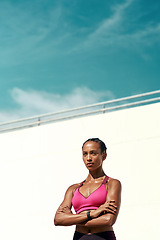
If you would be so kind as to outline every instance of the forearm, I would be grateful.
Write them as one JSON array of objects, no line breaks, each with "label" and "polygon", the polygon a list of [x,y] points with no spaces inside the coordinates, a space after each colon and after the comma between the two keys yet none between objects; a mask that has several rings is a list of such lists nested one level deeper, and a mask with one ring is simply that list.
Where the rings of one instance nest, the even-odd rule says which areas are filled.
[{"label": "forearm", "polygon": [[57,213],[54,220],[54,224],[57,226],[66,226],[77,225],[81,223],[86,221],[87,220],[87,216],[86,213],[74,214],[72,212],[70,213]]},{"label": "forearm", "polygon": [[91,227],[106,226],[112,226],[115,222],[116,219],[115,218],[112,214],[106,214],[99,216],[83,223],[81,223],[79,224],[87,227]]}]

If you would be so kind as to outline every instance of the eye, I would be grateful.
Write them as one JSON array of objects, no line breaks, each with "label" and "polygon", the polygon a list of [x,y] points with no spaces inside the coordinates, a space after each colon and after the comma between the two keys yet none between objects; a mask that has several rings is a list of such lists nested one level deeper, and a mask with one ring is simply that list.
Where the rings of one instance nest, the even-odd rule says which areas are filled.
[{"label": "eye", "polygon": [[86,156],[87,154],[87,152],[83,152],[83,156]]},{"label": "eye", "polygon": [[91,152],[92,155],[96,155],[97,153],[94,151]]}]

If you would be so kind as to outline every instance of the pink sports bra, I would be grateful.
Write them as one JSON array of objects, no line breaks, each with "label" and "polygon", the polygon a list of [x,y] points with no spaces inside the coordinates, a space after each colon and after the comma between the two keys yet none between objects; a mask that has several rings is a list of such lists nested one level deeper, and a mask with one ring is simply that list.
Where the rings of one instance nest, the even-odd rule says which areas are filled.
[{"label": "pink sports bra", "polygon": [[98,209],[98,207],[106,202],[107,192],[105,184],[108,180],[109,178],[110,177],[106,176],[103,181],[99,188],[97,189],[88,196],[87,198],[82,195],[79,191],[79,189],[83,184],[85,181],[82,182],[75,191],[72,200],[72,204],[77,214],[85,210]]}]

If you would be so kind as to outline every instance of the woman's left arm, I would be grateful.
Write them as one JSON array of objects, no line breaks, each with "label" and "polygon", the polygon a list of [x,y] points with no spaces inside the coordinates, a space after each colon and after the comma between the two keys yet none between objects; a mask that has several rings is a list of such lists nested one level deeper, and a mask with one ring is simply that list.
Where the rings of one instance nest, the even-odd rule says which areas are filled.
[{"label": "woman's left arm", "polygon": [[96,210],[90,212],[90,215],[92,219],[83,224],[85,225],[84,226],[90,227],[99,226],[111,226],[115,223],[119,212],[121,201],[121,184],[119,180],[114,179],[110,179],[110,180],[107,185],[107,198],[106,202],[102,205]]}]

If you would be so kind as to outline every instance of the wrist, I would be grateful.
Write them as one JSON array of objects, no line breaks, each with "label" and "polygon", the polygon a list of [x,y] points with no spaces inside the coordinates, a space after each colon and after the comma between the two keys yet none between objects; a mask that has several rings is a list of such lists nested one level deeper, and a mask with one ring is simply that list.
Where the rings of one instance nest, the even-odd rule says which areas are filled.
[{"label": "wrist", "polygon": [[87,218],[88,220],[92,220],[93,216],[92,218],[91,213],[90,211],[87,211]]}]

